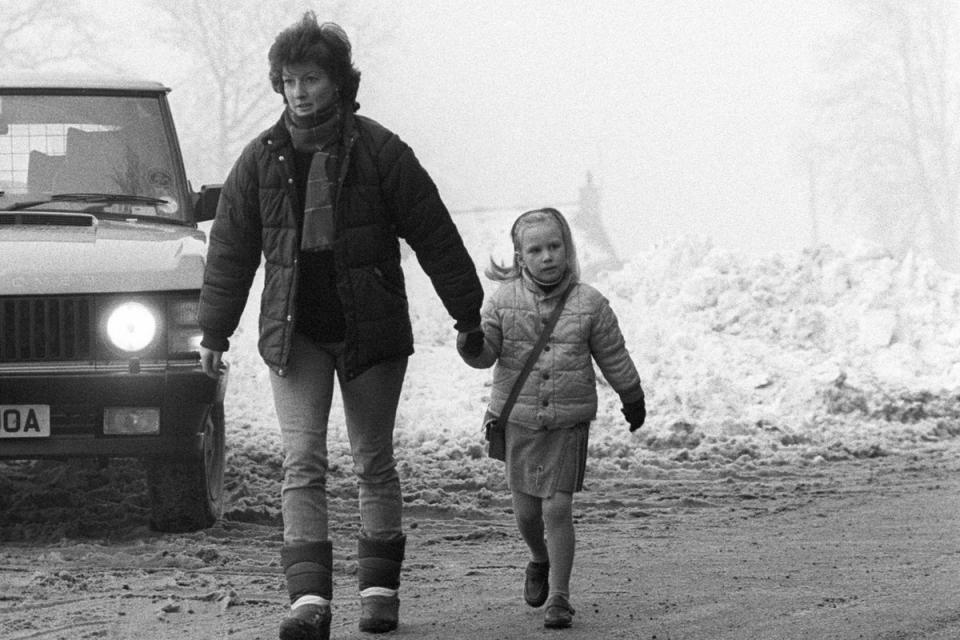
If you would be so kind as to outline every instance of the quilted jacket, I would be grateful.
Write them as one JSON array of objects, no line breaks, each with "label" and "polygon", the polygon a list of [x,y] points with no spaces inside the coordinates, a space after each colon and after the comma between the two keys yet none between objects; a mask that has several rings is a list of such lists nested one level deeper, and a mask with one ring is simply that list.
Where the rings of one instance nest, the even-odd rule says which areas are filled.
[{"label": "quilted jacket", "polygon": [[[604,296],[588,284],[575,282],[552,334],[524,384],[508,421],[533,429],[558,429],[593,420],[596,416],[598,401],[593,361],[624,403],[639,400],[642,394],[641,380],[629,354],[615,314]],[[498,416],[510,391],[537,339],[541,328],[555,308],[566,282],[546,294],[534,283],[525,277],[503,283],[485,302],[482,313],[485,342],[483,353],[474,359],[464,358],[474,368],[487,368],[495,364],[489,409]]]},{"label": "quilted jacket", "polygon": [[[334,211],[336,235],[333,249],[337,275],[337,290],[343,304],[346,327],[344,358],[347,377],[351,379],[378,362],[414,353],[399,241],[402,237],[413,250],[458,329],[478,325],[483,292],[474,264],[433,182],[410,148],[395,134],[370,118],[350,114],[345,121],[344,150]],[[293,147],[282,119],[247,144],[225,181],[211,231],[199,312],[204,347],[225,352],[241,316],[256,271],[263,258],[265,273],[259,320],[259,351],[266,363],[280,375],[285,375],[296,319],[294,315],[303,206],[294,181]]]}]

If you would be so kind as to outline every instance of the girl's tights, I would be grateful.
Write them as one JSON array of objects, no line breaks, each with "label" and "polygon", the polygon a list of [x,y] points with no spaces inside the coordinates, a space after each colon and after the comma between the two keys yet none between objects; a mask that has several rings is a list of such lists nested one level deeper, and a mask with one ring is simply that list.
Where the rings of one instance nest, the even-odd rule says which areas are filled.
[{"label": "girl's tights", "polygon": [[514,512],[519,531],[531,552],[533,561],[538,562],[550,561],[549,595],[559,594],[569,597],[569,584],[574,556],[575,538],[572,516],[572,493],[556,492],[552,497],[542,498],[519,492],[514,490],[512,494]]}]

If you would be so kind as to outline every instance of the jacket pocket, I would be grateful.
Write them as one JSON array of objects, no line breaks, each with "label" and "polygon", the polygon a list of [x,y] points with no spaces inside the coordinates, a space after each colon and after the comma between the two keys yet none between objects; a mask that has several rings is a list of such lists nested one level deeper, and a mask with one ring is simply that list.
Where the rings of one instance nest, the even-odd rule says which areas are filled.
[{"label": "jacket pocket", "polygon": [[407,300],[404,275],[400,268],[394,269],[374,265],[365,269],[369,271],[373,278],[386,293]]},{"label": "jacket pocket", "polygon": [[360,319],[382,321],[392,317],[406,317],[408,309],[407,299],[402,280],[398,281],[393,279],[385,273],[382,267],[376,266],[365,266],[352,270],[351,274],[356,310]]}]

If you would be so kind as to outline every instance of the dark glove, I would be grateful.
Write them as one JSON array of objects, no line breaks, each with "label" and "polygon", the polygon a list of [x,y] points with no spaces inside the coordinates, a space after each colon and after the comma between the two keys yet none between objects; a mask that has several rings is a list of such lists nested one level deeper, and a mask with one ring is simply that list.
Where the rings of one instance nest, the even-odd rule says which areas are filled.
[{"label": "dark glove", "polygon": [[485,340],[482,328],[478,327],[468,331],[462,331],[458,334],[457,343],[458,352],[464,357],[469,358],[476,358],[482,354]]},{"label": "dark glove", "polygon": [[633,432],[640,428],[644,423],[646,415],[645,400],[643,394],[639,399],[633,402],[625,403],[622,409],[622,413],[629,424],[629,431]]}]

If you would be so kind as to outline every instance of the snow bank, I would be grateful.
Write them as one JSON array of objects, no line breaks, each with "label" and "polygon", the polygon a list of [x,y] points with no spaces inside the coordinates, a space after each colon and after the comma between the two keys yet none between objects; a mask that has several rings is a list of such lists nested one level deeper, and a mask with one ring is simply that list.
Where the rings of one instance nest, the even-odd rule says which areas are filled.
[{"label": "snow bank", "polygon": [[794,255],[750,258],[716,249],[709,241],[687,239],[636,254],[621,271],[605,274],[596,284],[609,295],[651,394],[650,447],[669,446],[679,439],[689,448],[680,459],[740,455],[764,461],[793,462],[820,458],[874,455],[933,442],[951,430],[957,409],[958,365],[956,318],[960,317],[960,279],[913,255],[900,262],[878,247],[863,244],[843,253],[826,246]]},{"label": "snow bank", "polygon": [[[602,273],[592,281],[612,302],[648,393],[649,424],[637,434],[628,433],[616,395],[601,383],[600,413],[591,431],[589,479],[649,479],[691,473],[721,478],[731,473],[776,473],[776,468],[942,447],[958,433],[960,366],[960,278],[915,255],[900,261],[875,246],[860,245],[844,253],[826,246],[794,255],[749,257],[720,250],[707,240],[685,238],[638,252],[620,270]],[[469,369],[456,357],[453,325],[412,255],[404,262],[417,351],[412,358],[398,417],[397,446],[409,502],[459,510],[482,508],[502,499],[502,469],[484,455],[479,423],[489,391],[489,372]],[[234,480],[234,517],[244,517],[244,509],[277,509],[250,487],[279,473],[280,448],[266,369],[255,352],[256,311],[261,283],[257,282],[229,356],[233,367],[228,402],[230,473]],[[460,216],[456,221],[480,272],[490,259],[510,260],[508,229],[518,211]],[[334,499],[354,500],[351,467],[339,402],[331,420],[331,450]]]}]

